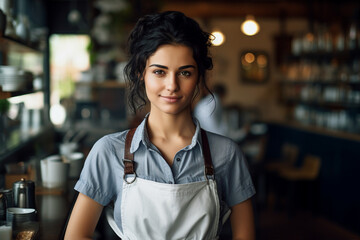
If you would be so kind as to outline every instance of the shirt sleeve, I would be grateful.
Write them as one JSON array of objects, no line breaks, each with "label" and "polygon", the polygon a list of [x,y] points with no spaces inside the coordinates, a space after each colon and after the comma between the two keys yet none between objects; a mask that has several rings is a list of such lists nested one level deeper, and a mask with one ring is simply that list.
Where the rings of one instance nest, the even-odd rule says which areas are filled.
[{"label": "shirt sleeve", "polygon": [[251,176],[249,170],[247,162],[243,154],[238,145],[235,142],[231,141],[227,145],[229,146],[225,169],[226,174],[222,179],[222,186],[224,193],[224,199],[228,206],[231,207],[244,201],[248,199],[254,195],[256,191],[255,190]]},{"label": "shirt sleeve", "polygon": [[74,189],[87,196],[91,198],[100,204],[106,206],[112,200],[115,193],[114,181],[112,171],[113,167],[112,164],[115,157],[112,145],[109,141],[109,137],[103,137],[95,143],[88,156],[86,160],[79,179],[74,188]]}]

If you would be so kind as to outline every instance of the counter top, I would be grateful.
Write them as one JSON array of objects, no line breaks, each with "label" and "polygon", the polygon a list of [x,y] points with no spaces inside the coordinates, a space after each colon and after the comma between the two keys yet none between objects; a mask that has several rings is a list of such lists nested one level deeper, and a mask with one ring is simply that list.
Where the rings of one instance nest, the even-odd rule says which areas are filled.
[{"label": "counter top", "polygon": [[76,192],[73,188],[77,180],[69,180],[66,189],[50,189],[44,188],[40,186],[36,187],[36,200],[39,223],[39,229],[36,240],[42,240],[59,239],[62,235],[66,225],[66,223],[76,196]]}]

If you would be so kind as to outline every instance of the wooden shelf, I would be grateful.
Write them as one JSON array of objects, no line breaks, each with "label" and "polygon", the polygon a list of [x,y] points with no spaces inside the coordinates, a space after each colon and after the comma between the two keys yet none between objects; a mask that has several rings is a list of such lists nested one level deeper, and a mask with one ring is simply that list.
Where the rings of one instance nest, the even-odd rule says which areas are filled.
[{"label": "wooden shelf", "polygon": [[328,52],[322,51],[303,52],[295,55],[293,54],[289,56],[288,55],[288,60],[291,61],[299,61],[303,59],[314,60],[314,61],[323,60],[330,60],[334,58],[338,59],[339,60],[345,61],[349,59],[353,59],[358,57],[360,52],[360,51],[359,47],[354,49],[334,50]]},{"label": "wooden shelf", "polygon": [[279,82],[283,85],[322,85],[326,86],[329,85],[333,86],[333,85],[337,86],[346,85],[357,87],[355,86],[360,86],[360,82],[346,82],[338,80],[326,81],[317,80],[313,81],[307,80],[282,80]]},{"label": "wooden shelf", "polygon": [[285,98],[283,101],[287,104],[296,105],[294,104],[310,105],[308,106],[321,107],[328,108],[343,109],[356,108],[360,108],[360,103],[339,102],[330,102],[310,100],[309,101],[293,98]]},{"label": "wooden shelf", "polygon": [[12,38],[10,37],[0,36],[0,51],[9,52],[27,53],[31,52],[36,53],[40,53],[40,50],[34,46],[30,45],[25,42],[18,39]]},{"label": "wooden shelf", "polygon": [[[21,54],[29,53],[42,54],[42,52],[34,46],[31,45],[25,42],[18,39],[13,38],[5,36],[0,36],[0,52],[2,52],[6,55],[13,52]],[[22,95],[34,93],[43,90],[26,90],[9,92],[7,91],[2,91],[1,86],[0,87],[0,99],[4,99]],[[5,64],[6,66],[6,62],[5,60]]]},{"label": "wooden shelf", "polygon": [[[291,80],[280,80],[281,95],[279,96],[279,100],[284,104],[292,106],[300,104],[303,105],[311,106],[315,108],[319,108],[328,109],[329,111],[339,109],[348,110],[352,111],[360,108],[360,103],[357,96],[354,95],[356,91],[360,91],[360,82],[346,82],[338,80],[326,81],[317,80],[313,81],[299,80],[295,81]],[[334,98],[334,101],[328,100],[328,94],[326,94],[326,90],[336,89],[338,90],[336,99],[336,102]],[[303,89],[305,92],[309,96],[303,96]]]},{"label": "wooden shelf", "polygon": [[[0,88],[0,99],[6,99],[12,97],[12,93],[10,92],[3,92]],[[0,87],[1,89],[1,85]]]},{"label": "wooden shelf", "polygon": [[0,99],[5,99],[18,96],[30,94],[43,91],[44,90],[33,90],[21,91],[7,92],[2,91],[1,86],[0,87]]}]

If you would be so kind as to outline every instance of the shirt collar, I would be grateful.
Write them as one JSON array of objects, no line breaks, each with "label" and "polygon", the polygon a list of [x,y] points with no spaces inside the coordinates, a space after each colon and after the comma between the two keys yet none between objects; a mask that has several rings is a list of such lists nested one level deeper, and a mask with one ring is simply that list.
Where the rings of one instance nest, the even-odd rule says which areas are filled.
[{"label": "shirt collar", "polygon": [[[146,126],[146,124],[149,114],[150,113],[146,114],[146,115],[144,119],[137,128],[134,134],[130,150],[131,154],[137,151],[141,143],[147,148],[151,147],[151,143],[148,136],[148,132]],[[191,144],[185,147],[184,150],[189,150],[195,147],[197,145],[195,144],[200,144],[201,140],[199,139],[201,138],[200,131],[200,126],[199,121],[195,118],[193,118],[194,123],[196,127],[195,133],[192,139]]]}]

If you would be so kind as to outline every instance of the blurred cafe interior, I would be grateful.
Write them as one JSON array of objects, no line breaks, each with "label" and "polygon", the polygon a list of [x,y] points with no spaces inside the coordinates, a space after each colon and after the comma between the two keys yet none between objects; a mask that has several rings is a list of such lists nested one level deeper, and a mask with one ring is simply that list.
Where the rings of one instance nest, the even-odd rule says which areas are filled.
[{"label": "blurred cafe interior", "polygon": [[[35,239],[61,239],[77,193],[73,190],[87,155],[95,142],[104,135],[124,130],[136,125],[146,112],[134,115],[127,106],[127,91],[123,70],[127,60],[126,45],[128,34],[139,17],[158,11],[178,10],[197,20],[202,27],[215,35],[211,49],[215,69],[208,75],[209,87],[220,84],[227,89],[222,101],[224,118],[233,130],[243,129],[245,133],[237,141],[247,159],[257,193],[253,199],[257,240],[297,239],[302,240],[360,240],[360,191],[355,189],[360,180],[360,3],[354,0],[314,1],[255,0],[79,0],[0,0],[0,217],[2,222],[9,217],[16,218],[16,212],[9,214],[8,208],[21,208],[36,209],[24,217],[30,221],[12,226],[12,238],[25,231]],[[97,227],[95,239],[118,239],[103,215]],[[231,239],[231,227],[226,223],[220,239]]]}]

